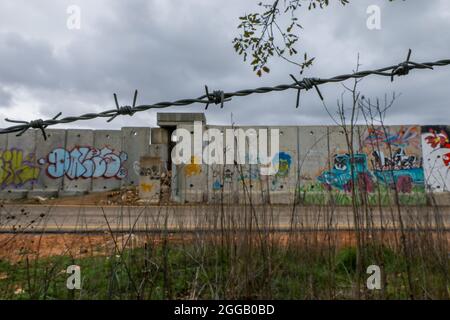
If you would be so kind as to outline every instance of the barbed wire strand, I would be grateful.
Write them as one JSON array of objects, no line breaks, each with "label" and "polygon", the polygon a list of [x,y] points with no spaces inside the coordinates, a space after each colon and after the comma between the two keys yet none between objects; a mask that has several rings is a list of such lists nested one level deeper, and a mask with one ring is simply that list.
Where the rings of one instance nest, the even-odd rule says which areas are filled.
[{"label": "barbed wire strand", "polygon": [[326,79],[320,78],[305,78],[299,81],[292,75],[290,75],[295,82],[291,84],[285,84],[269,87],[261,87],[253,89],[248,89],[225,93],[221,90],[217,90],[210,93],[207,86],[205,86],[205,94],[197,98],[189,99],[185,99],[169,102],[163,102],[147,105],[140,105],[136,106],[137,90],[135,92],[134,98],[132,106],[119,106],[116,94],[114,94],[116,109],[107,110],[99,113],[88,113],[78,116],[72,116],[58,119],[60,113],[52,119],[44,120],[40,119],[31,121],[15,120],[5,119],[5,121],[20,124],[0,129],[0,134],[5,134],[19,132],[17,136],[21,135],[29,129],[39,129],[42,133],[45,140],[46,138],[45,129],[50,126],[98,118],[109,118],[106,122],[110,122],[120,115],[127,115],[132,116],[136,113],[153,109],[161,109],[176,106],[185,106],[197,103],[206,105],[205,110],[212,103],[219,105],[223,108],[224,102],[230,101],[234,97],[242,97],[257,93],[257,94],[282,91],[293,89],[298,90],[296,106],[298,109],[300,97],[300,91],[315,88],[321,100],[323,101],[323,96],[318,87],[324,84],[341,82],[351,79],[358,79],[373,75],[390,77],[392,82],[395,76],[404,76],[409,74],[411,70],[418,69],[433,69],[438,66],[445,66],[450,65],[450,59],[441,60],[433,62],[429,62],[417,63],[410,60],[412,52],[410,48],[406,60],[402,63],[374,70],[361,71],[349,74],[341,75]]}]

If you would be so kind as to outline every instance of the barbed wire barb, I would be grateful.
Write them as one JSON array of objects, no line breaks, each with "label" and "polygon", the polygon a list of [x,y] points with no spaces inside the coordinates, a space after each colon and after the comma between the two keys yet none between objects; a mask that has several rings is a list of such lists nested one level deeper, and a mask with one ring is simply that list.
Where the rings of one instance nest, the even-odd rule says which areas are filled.
[{"label": "barbed wire barb", "polygon": [[220,90],[216,90],[211,94],[210,95],[208,87],[209,86],[205,85],[205,97],[208,99],[206,103],[205,110],[207,110],[210,103],[220,104],[220,108],[223,108],[224,104],[224,102],[230,101],[232,99],[230,98],[225,98],[225,94],[224,91]]},{"label": "barbed wire barb", "polygon": [[414,67],[424,68],[433,70],[435,69],[431,66],[424,64],[414,62],[410,61],[412,51],[413,50],[409,49],[406,60],[398,65],[396,69],[393,69],[391,77],[391,82],[395,81],[394,80],[394,76],[396,75],[401,76],[408,75],[410,70]]},{"label": "barbed wire barb", "polygon": [[110,119],[107,120],[108,123],[112,121],[119,115],[126,115],[133,116],[135,112],[135,111],[132,110],[135,108],[137,99],[138,91],[139,90],[135,90],[133,101],[133,105],[131,106],[119,106],[118,99],[116,93],[113,94],[115,102],[116,107],[116,111],[114,115],[112,115]]},{"label": "barbed wire barb", "polygon": [[299,87],[297,93],[296,108],[299,108],[300,98],[300,93],[303,88],[306,92],[314,87],[319,96],[322,101],[324,101],[323,95],[315,83],[320,81],[320,79],[312,78],[303,78],[302,81],[298,81],[291,73],[290,76],[298,86]]},{"label": "barbed wire barb", "polygon": [[[36,129],[40,129],[42,134],[44,138],[44,140],[47,140],[47,136],[45,130],[48,126],[49,125],[45,124],[44,120],[40,119],[29,121],[30,122],[19,120],[13,120],[6,118],[5,121],[13,123],[18,123],[23,125],[21,125],[10,127],[11,131],[11,132],[15,132],[19,131],[19,133],[15,135],[18,136],[22,136],[28,129],[32,128]],[[62,112],[60,112],[52,118],[52,120],[56,120],[61,114],[62,116]]]}]

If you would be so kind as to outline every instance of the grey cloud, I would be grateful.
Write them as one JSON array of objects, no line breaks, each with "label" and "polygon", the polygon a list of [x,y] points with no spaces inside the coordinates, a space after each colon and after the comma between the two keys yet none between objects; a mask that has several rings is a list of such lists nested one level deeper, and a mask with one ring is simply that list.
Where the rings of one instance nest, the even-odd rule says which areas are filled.
[{"label": "grey cloud", "polygon": [[7,91],[3,88],[0,87],[0,109],[7,108],[9,105],[12,99],[12,97],[11,93]]},{"label": "grey cloud", "polygon": [[[256,2],[228,1],[226,7],[222,3],[203,0],[184,2],[158,1],[100,1],[93,4],[89,1],[78,1],[82,11],[82,28],[78,31],[69,31],[65,27],[67,1],[58,2],[47,0],[31,10],[24,1],[10,1],[0,4],[0,17],[8,22],[0,27],[0,88],[12,88],[17,90],[0,90],[0,104],[4,115],[8,116],[8,108],[13,108],[16,91],[26,92],[36,103],[27,107],[29,118],[38,113],[49,118],[62,109],[65,116],[113,108],[112,92],[117,92],[122,104],[130,104],[134,88],[140,89],[139,103],[150,103],[194,97],[203,94],[204,83],[212,89],[235,90],[290,82],[289,73],[297,73],[295,67],[279,59],[271,62],[271,73],[259,79],[233,50],[231,42],[237,31],[238,16],[255,8]],[[357,54],[361,56],[362,68],[373,68],[400,62],[409,47],[414,49],[413,60],[431,60],[450,57],[449,18],[442,14],[450,7],[441,1],[397,1],[393,3],[380,2],[382,10],[382,31],[369,31],[365,26],[367,6],[374,1],[358,0],[343,8],[334,5],[326,10],[301,13],[304,29],[299,48],[317,57],[315,65],[307,72],[307,76],[327,77],[351,71],[355,66]],[[362,82],[361,87],[365,95],[374,97],[395,91],[401,94],[387,121],[395,123],[446,123],[450,117],[448,83],[450,68],[433,71],[418,71],[391,84],[389,79],[369,79]],[[206,114],[210,123],[230,123],[230,113],[238,124],[278,124],[283,125],[332,124],[315,91],[302,93],[302,107],[295,110],[295,91],[236,98],[227,104],[225,110],[210,108]],[[104,119],[71,124],[70,127],[115,128],[134,125],[155,125],[155,112],[145,112],[132,118],[120,117],[110,124],[106,124]],[[322,87],[328,105],[332,111],[343,89],[341,85],[329,84]],[[203,111],[203,106],[196,105],[165,110],[199,112]],[[14,20],[4,15],[15,10],[23,13]]]}]

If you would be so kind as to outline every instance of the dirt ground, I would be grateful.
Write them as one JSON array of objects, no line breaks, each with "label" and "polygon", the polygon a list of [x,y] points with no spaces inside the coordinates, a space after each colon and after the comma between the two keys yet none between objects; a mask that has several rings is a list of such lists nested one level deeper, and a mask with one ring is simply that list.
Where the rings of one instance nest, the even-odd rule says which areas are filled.
[{"label": "dirt ground", "polygon": [[[0,260],[4,260],[12,262],[16,262],[21,260],[25,257],[32,259],[64,255],[79,258],[91,256],[105,255],[109,255],[117,249],[121,251],[124,247],[131,248],[143,247],[145,243],[152,243],[152,245],[158,245],[163,241],[161,237],[150,236],[143,234],[115,234],[113,239],[111,234],[50,234],[46,235],[26,234],[0,234]],[[293,234],[279,233],[271,235],[271,240],[274,240],[281,245],[285,245],[293,240],[296,243],[308,243],[309,247],[316,245],[318,246],[327,245],[342,247],[355,245],[355,233],[347,231],[336,231],[328,234],[323,232],[307,232],[300,234]],[[198,241],[195,235],[177,234],[168,234],[168,240],[172,243],[185,243]],[[400,235],[393,232],[384,233],[383,242],[393,244]],[[213,241],[218,236],[212,235],[207,235],[206,238]],[[450,234],[446,232],[447,243],[450,245]]]},{"label": "dirt ground", "polygon": [[[104,234],[23,234],[0,234],[0,260],[4,260],[12,262],[20,261],[27,256],[30,260],[55,256],[70,256],[76,258],[103,255],[108,255],[126,248],[134,248],[143,247],[145,243],[152,243],[152,245],[157,245],[162,242],[162,239],[157,237],[149,237],[145,235],[127,234],[114,234],[114,240],[111,234],[106,233]],[[178,243],[182,241],[186,241],[186,237],[177,235],[168,235],[168,240],[172,243]],[[193,238],[188,236],[191,240]]]},{"label": "dirt ground", "polygon": [[20,260],[27,255],[36,258],[41,258],[59,255],[65,255],[78,257],[95,253],[99,251],[111,238],[106,235],[95,236],[85,235],[23,235],[2,234],[0,237],[0,259],[14,262]]}]

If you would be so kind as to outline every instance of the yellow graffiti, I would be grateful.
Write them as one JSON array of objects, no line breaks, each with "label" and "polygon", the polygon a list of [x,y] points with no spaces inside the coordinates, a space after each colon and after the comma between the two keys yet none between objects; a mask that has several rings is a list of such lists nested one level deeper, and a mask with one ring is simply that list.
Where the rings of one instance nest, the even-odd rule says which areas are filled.
[{"label": "yellow graffiti", "polygon": [[40,169],[35,163],[35,158],[33,154],[29,154],[24,157],[23,151],[14,149],[9,150],[0,150],[0,184],[2,187],[11,186],[19,186],[24,184],[27,182],[36,180],[40,173]]},{"label": "yellow graffiti", "polygon": [[198,157],[192,156],[191,158],[191,162],[185,166],[185,175],[188,177],[198,175],[201,173],[201,168],[200,161]]},{"label": "yellow graffiti", "polygon": [[153,186],[152,184],[142,183],[141,182],[140,186],[143,192],[151,192],[153,190]]}]

